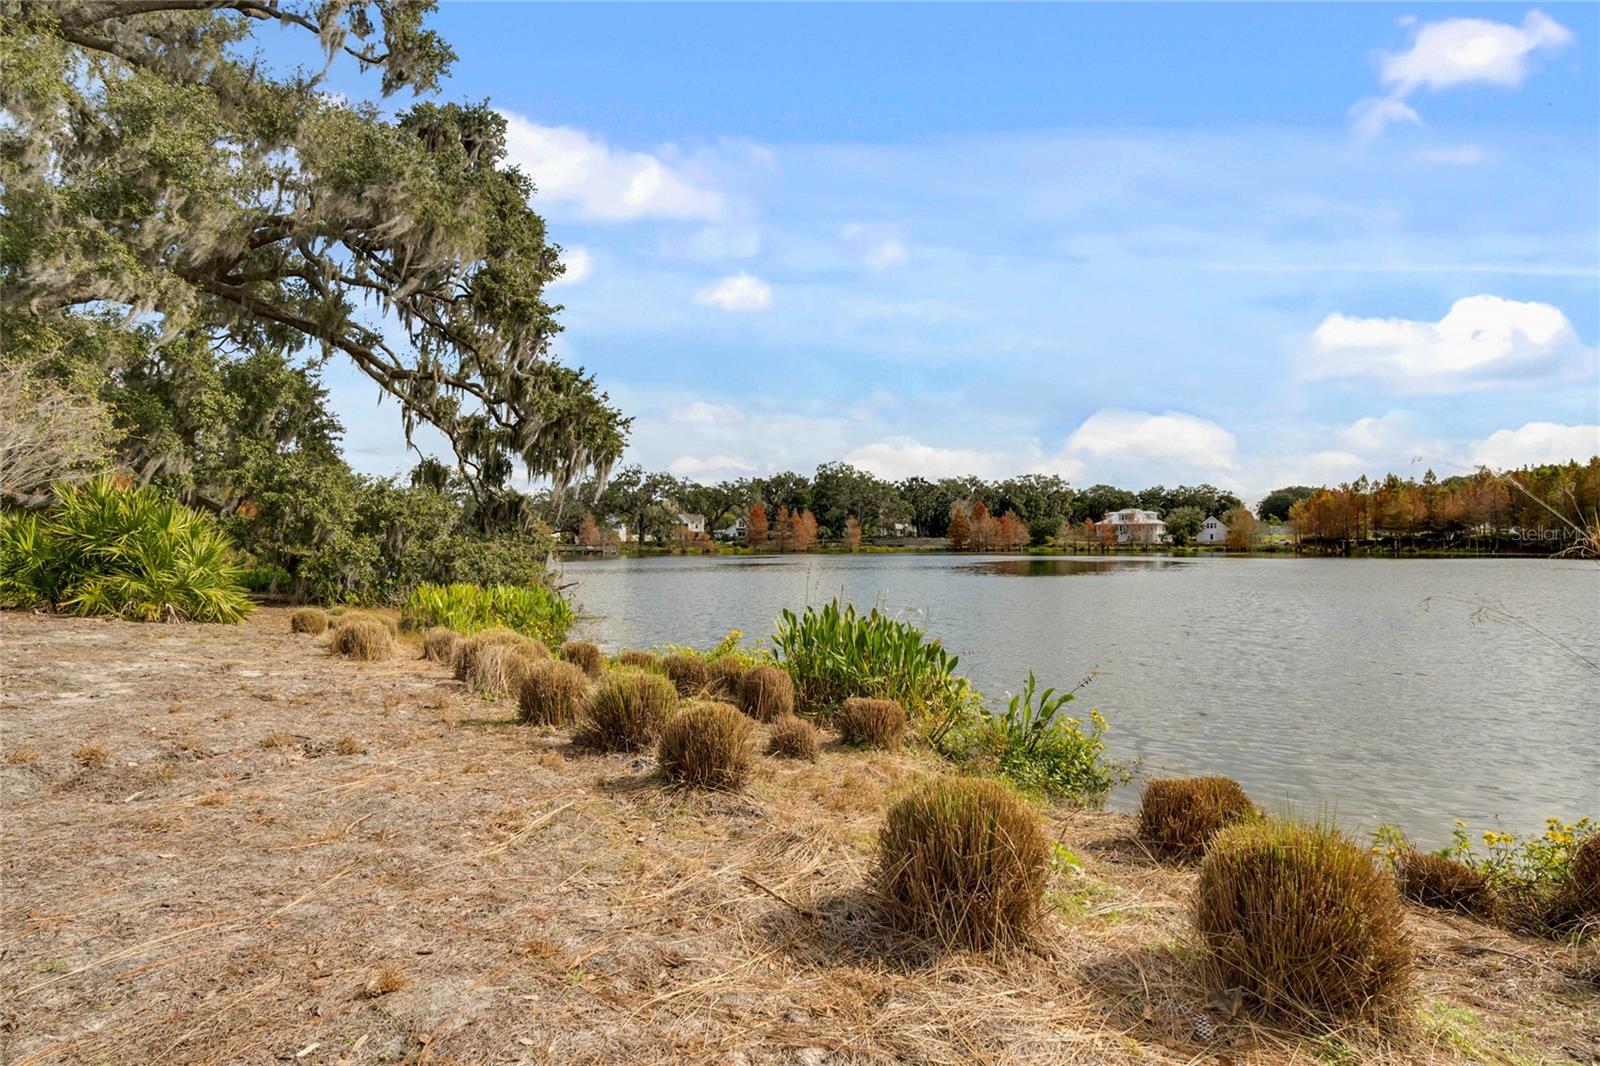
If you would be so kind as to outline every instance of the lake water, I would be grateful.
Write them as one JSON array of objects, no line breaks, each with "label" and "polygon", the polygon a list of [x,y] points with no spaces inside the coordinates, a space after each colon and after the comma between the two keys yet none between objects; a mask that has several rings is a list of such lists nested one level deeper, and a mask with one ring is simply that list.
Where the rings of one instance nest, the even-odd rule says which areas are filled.
[{"label": "lake water", "polygon": [[[1065,688],[1096,671],[1077,708],[1099,708],[1113,726],[1107,742],[1115,758],[1141,761],[1142,773],[1215,772],[1238,778],[1261,804],[1311,813],[1329,811],[1354,828],[1393,821],[1429,847],[1444,843],[1457,816],[1477,829],[1540,830],[1546,816],[1600,815],[1600,564],[1575,560],[1028,557],[901,555],[679,557],[566,562],[564,572],[588,618],[582,629],[611,649],[671,643],[711,646],[733,627],[767,646],[779,611],[840,598],[914,621],[960,656],[962,671],[992,700],[1020,687],[1031,667],[1043,685]],[[1112,807],[1136,806],[1136,786],[1112,796]]]}]

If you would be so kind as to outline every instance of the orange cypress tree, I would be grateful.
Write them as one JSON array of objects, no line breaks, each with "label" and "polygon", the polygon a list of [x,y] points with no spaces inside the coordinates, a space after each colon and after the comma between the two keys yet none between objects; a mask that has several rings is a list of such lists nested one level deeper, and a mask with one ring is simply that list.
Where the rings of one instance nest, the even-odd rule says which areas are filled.
[{"label": "orange cypress tree", "polygon": [[808,551],[815,546],[818,538],[817,529],[817,523],[813,512],[809,508],[794,515],[795,535],[794,533],[795,551]]},{"label": "orange cypress tree", "polygon": [[794,532],[794,526],[793,519],[787,506],[783,505],[778,510],[774,524],[773,532],[780,551],[791,551]]},{"label": "orange cypress tree", "polygon": [[577,537],[577,543],[582,546],[589,547],[599,547],[602,543],[602,536],[592,513],[585,513],[581,522]]},{"label": "orange cypress tree", "polygon": [[965,550],[969,547],[971,539],[971,524],[966,509],[958,503],[952,511],[947,534],[951,548],[958,551]]},{"label": "orange cypress tree", "polygon": [[746,543],[750,546],[760,546],[766,543],[769,533],[769,527],[766,509],[762,503],[757,502],[750,505],[745,515],[746,527]]},{"label": "orange cypress tree", "polygon": [[984,503],[980,500],[972,504],[970,520],[971,526],[970,541],[972,548],[979,551],[987,551],[994,547],[997,537],[997,524]]},{"label": "orange cypress tree", "polygon": [[861,543],[862,537],[860,524],[854,516],[848,516],[845,522],[841,540],[845,547],[852,551],[857,550]]}]

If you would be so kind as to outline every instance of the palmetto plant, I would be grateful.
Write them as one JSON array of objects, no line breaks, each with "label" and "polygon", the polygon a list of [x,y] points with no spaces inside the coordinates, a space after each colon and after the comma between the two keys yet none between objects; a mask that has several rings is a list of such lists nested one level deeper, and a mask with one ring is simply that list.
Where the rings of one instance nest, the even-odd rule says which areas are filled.
[{"label": "palmetto plant", "polygon": [[795,681],[802,706],[834,706],[853,695],[898,700],[914,718],[943,716],[965,700],[966,682],[954,674],[959,659],[914,626],[874,610],[863,614],[852,605],[840,606],[836,599],[823,608],[808,607],[801,616],[784,609],[774,639],[782,663]]},{"label": "palmetto plant", "polygon": [[559,646],[576,620],[576,615],[571,603],[557,592],[544,586],[480,585],[458,583],[449,585],[421,584],[411,594],[402,610],[402,624],[412,628],[446,627],[462,634],[472,634],[484,629],[502,627],[536,638],[550,645]]},{"label": "palmetto plant", "polygon": [[232,623],[241,620],[253,607],[240,581],[230,541],[209,516],[185,507],[150,487],[135,488],[108,476],[77,485],[57,485],[54,509],[43,515],[7,516],[0,524],[0,603],[12,607],[51,607],[86,615],[112,614],[140,621],[179,620]]}]

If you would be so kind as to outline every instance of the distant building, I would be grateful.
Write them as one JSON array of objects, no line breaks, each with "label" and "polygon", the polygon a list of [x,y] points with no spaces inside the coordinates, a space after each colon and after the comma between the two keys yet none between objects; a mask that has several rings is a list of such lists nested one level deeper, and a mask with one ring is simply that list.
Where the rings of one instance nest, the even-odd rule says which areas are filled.
[{"label": "distant building", "polygon": [[1223,543],[1227,540],[1228,528],[1217,516],[1208,516],[1202,524],[1196,538],[1196,542],[1200,544],[1212,544]]},{"label": "distant building", "polygon": [[1155,511],[1130,508],[1108,514],[1095,526],[1101,536],[1109,540],[1113,534],[1117,543],[1160,543],[1166,539],[1166,526]]},{"label": "distant building", "polygon": [[745,518],[741,513],[731,525],[716,533],[719,538],[731,540],[744,540],[748,532],[748,526]]},{"label": "distant building", "polygon": [[706,532],[706,521],[703,514],[679,513],[678,518],[679,526],[691,535],[698,535]]}]

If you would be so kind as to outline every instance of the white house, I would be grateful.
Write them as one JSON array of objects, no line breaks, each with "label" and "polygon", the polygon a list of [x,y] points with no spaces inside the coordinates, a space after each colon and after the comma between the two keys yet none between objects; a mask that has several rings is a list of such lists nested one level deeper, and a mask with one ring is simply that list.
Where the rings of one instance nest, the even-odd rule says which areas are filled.
[{"label": "white house", "polygon": [[739,514],[731,525],[715,533],[718,538],[728,540],[741,541],[745,539],[748,531],[748,527],[744,514]]},{"label": "white house", "polygon": [[705,532],[706,528],[706,520],[703,514],[679,513],[678,518],[678,523],[681,529],[686,529],[688,534],[696,536]]},{"label": "white house", "polygon": [[1215,516],[1208,516],[1202,524],[1196,538],[1196,542],[1202,544],[1213,544],[1225,542],[1228,534],[1227,526]]},{"label": "white house", "polygon": [[1096,527],[1103,535],[1114,532],[1117,543],[1160,543],[1166,539],[1166,527],[1156,511],[1131,508],[1107,514]]}]

